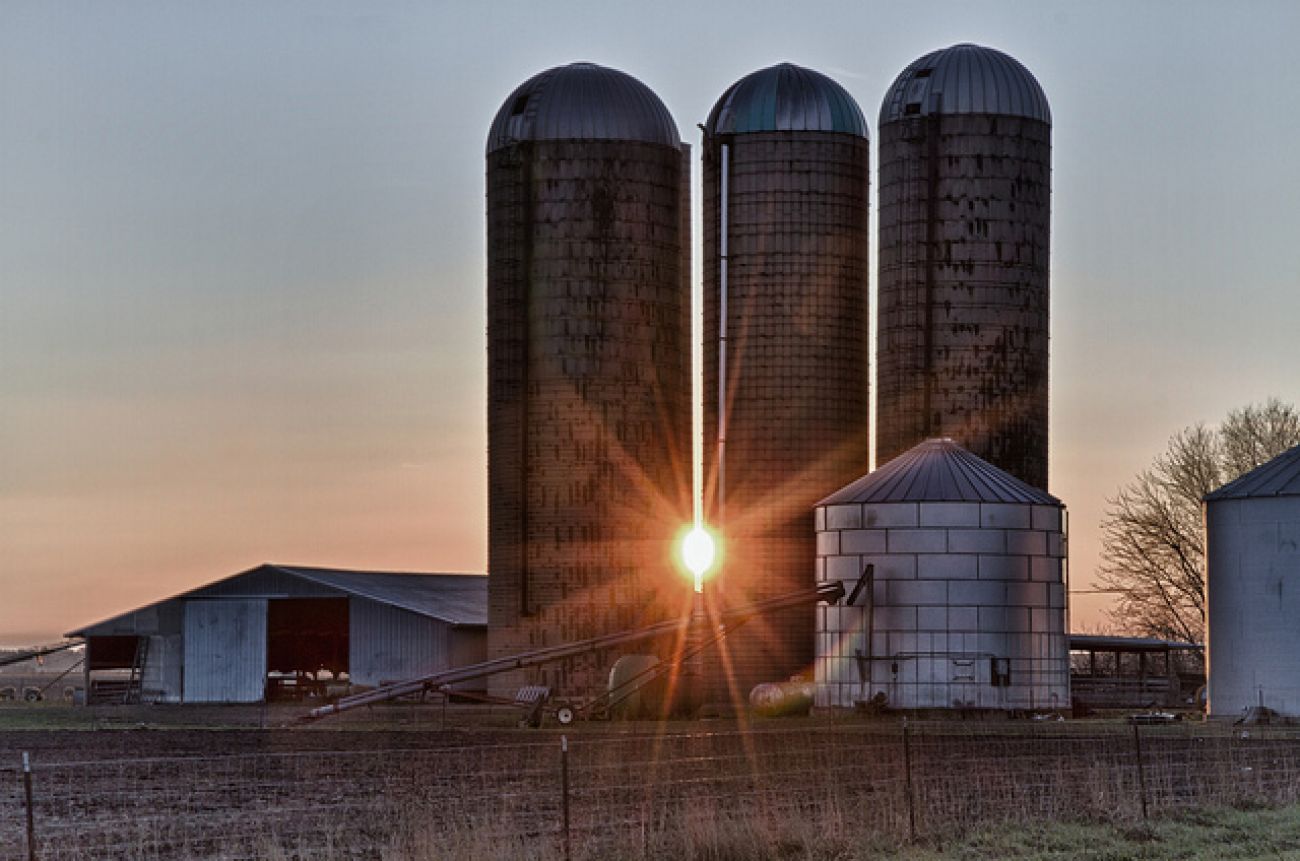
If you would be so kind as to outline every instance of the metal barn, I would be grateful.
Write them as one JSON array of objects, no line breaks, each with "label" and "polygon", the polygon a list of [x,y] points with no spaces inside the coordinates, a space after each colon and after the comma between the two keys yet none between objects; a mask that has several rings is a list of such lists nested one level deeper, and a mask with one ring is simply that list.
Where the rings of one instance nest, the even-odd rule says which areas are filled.
[{"label": "metal barn", "polygon": [[369,572],[265,564],[222,580],[69,633],[86,641],[85,666],[87,702],[244,703],[279,697],[310,697],[411,677],[486,659],[487,582],[484,575]]},{"label": "metal barn", "polygon": [[1203,645],[1195,643],[1149,638],[1071,633],[1068,638],[1071,657],[1070,680],[1072,706],[1078,717],[1096,709],[1180,708],[1197,704],[1198,692],[1205,683]]}]

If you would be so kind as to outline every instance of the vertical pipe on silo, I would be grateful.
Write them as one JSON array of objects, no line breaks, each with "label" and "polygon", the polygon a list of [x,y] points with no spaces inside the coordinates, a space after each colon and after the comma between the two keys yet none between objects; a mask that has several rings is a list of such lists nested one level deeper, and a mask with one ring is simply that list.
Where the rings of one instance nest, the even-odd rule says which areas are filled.
[{"label": "vertical pipe on silo", "polygon": [[[851,97],[822,75],[781,64],[740,81],[719,100],[706,128],[705,205],[711,222],[705,236],[709,259],[705,268],[707,336],[705,375],[714,445],[708,449],[712,518],[726,523],[726,574],[714,580],[714,593],[731,602],[763,599],[804,586],[815,578],[811,512],[818,499],[861,474],[868,464],[867,354],[866,201],[869,142],[860,118],[817,115],[818,93],[849,102]],[[764,631],[745,629],[728,638],[732,688],[742,692],[760,682],[784,679],[807,668],[814,652],[812,613],[789,611],[772,616]]]}]

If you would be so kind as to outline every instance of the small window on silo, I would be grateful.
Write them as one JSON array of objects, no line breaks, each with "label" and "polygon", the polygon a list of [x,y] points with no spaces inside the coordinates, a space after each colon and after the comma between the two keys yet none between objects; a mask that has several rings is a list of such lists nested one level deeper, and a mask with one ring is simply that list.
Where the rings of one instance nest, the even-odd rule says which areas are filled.
[{"label": "small window on silo", "polygon": [[913,102],[906,104],[904,111],[905,115],[919,115],[921,111],[921,102]]},{"label": "small window on silo", "polygon": [[527,94],[516,97],[512,106],[511,115],[516,116],[524,113],[530,96]]},{"label": "small window on silo", "polygon": [[914,74],[914,78],[927,78],[931,76],[933,70],[929,68],[918,69]]}]

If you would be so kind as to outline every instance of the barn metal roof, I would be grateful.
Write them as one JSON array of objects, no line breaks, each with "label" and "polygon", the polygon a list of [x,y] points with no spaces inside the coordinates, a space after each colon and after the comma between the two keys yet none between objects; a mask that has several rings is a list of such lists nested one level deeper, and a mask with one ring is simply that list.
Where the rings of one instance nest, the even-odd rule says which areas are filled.
[{"label": "barn metal roof", "polygon": [[377,572],[270,565],[269,567],[357,596],[394,606],[457,625],[487,625],[487,579],[485,575]]},{"label": "barn metal roof", "polygon": [[681,142],[677,127],[667,108],[655,93],[637,79],[621,71],[585,62],[578,62],[543,71],[523,83],[507,97],[490,126],[486,147],[488,154],[520,141],[553,140],[633,140],[679,147]]},{"label": "barn metal roof", "polygon": [[883,101],[879,121],[881,125],[913,115],[948,114],[992,114],[1024,117],[1051,123],[1050,107],[1044,91],[1032,73],[1016,59],[996,49],[965,43],[932,52],[916,60],[901,73],[887,92]]},{"label": "barn metal roof", "polygon": [[723,94],[710,112],[706,127],[710,135],[778,131],[810,131],[841,132],[868,138],[869,134],[865,118],[858,104],[841,85],[821,73],[786,62],[754,72],[731,85]]},{"label": "barn metal roof", "polygon": [[1020,480],[971,453],[947,437],[926,440],[877,469],[820,501],[818,505],[865,503],[932,502],[976,502],[1062,505],[1059,499]]},{"label": "barn metal roof", "polygon": [[[487,576],[478,574],[380,572],[265,564],[172,597],[128,611],[68,633],[67,637],[84,637],[135,613],[179,599],[321,597],[333,595],[354,596],[393,606],[456,626],[485,626],[487,622]],[[284,576],[300,582],[307,588],[286,592],[283,586],[267,587],[274,583],[285,584]]]},{"label": "barn metal roof", "polygon": [[1131,652],[1198,651],[1204,649],[1202,644],[1180,641],[1151,638],[1072,633],[1068,635],[1069,648],[1073,650],[1107,650]]},{"label": "barn metal roof", "polygon": [[1208,501],[1262,497],[1300,496],[1300,444],[1264,464],[1206,495],[1204,499]]}]

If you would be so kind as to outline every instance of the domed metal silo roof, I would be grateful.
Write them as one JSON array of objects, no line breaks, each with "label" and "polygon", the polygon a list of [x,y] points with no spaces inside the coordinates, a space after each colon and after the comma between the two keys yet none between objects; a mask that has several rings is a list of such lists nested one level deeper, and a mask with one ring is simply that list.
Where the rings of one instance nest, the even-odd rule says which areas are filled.
[{"label": "domed metal silo roof", "polygon": [[678,147],[681,141],[677,127],[667,108],[655,93],[637,79],[623,72],[587,62],[579,62],[543,71],[526,81],[507,97],[490,126],[486,149],[490,153],[519,141],[554,140],[623,140],[640,141]]},{"label": "domed metal silo roof", "polygon": [[1031,72],[1017,60],[995,49],[971,44],[958,44],[928,54],[916,60],[901,73],[887,92],[882,104],[880,119],[881,125],[910,115],[948,114],[994,114],[1024,117],[1051,123],[1050,108],[1044,91]]},{"label": "domed metal silo roof", "polygon": [[821,73],[788,63],[783,63],[751,73],[736,82],[724,92],[710,113],[706,125],[709,135],[779,131],[817,131],[849,133],[868,139],[869,134],[865,118],[858,104],[841,85]]},{"label": "domed metal silo roof", "polygon": [[1206,495],[1205,501],[1267,497],[1300,496],[1300,444],[1284,452],[1275,458]]},{"label": "domed metal silo roof", "polygon": [[1059,499],[1020,480],[971,453],[949,438],[926,440],[875,470],[820,501],[818,505],[865,503],[932,502],[979,502],[1047,505],[1062,505]]}]

